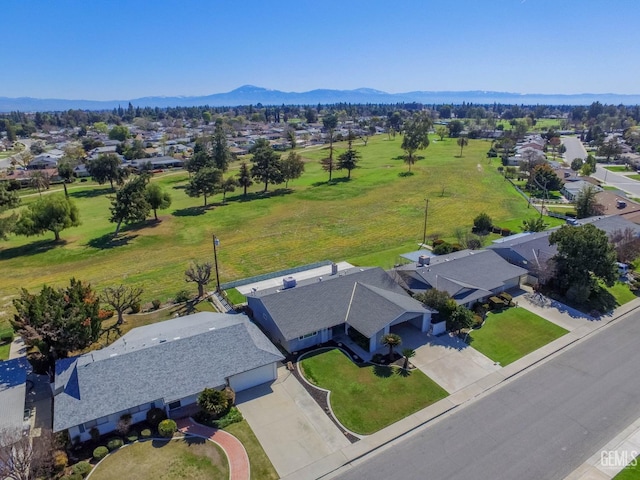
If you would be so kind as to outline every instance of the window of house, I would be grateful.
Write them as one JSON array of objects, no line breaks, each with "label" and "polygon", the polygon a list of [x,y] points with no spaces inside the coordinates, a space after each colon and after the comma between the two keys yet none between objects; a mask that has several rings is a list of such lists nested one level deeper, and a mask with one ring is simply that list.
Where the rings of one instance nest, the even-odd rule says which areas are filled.
[{"label": "window of house", "polygon": [[92,420],[92,421],[85,422],[84,426],[86,429],[90,429],[96,426],[97,424],[96,420]]},{"label": "window of house", "polygon": [[98,426],[99,425],[100,425],[108,423],[108,416],[104,416],[96,420]]},{"label": "window of house", "polygon": [[316,331],[309,333],[299,337],[299,340],[301,340],[312,337],[317,335],[318,332]]},{"label": "window of house", "polygon": [[181,405],[181,403],[179,399],[178,401],[171,402],[168,406],[170,410],[176,409],[180,407]]}]

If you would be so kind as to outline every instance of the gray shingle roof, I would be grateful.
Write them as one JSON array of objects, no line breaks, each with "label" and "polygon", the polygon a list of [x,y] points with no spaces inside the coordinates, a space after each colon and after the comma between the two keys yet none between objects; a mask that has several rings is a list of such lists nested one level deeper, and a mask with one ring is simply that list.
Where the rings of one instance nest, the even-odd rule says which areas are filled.
[{"label": "gray shingle roof", "polygon": [[433,258],[428,266],[420,267],[415,264],[409,264],[398,268],[398,272],[408,285],[416,287],[423,285],[427,287],[447,292],[460,303],[466,303],[488,295],[490,291],[502,287],[504,283],[516,277],[526,274],[526,270],[507,262],[492,250],[475,251],[465,250],[449,255],[444,255]]},{"label": "gray shingle roof", "polygon": [[166,403],[201,392],[205,387],[219,387],[225,385],[227,377],[279,361],[284,358],[276,348],[246,316],[204,312],[134,329],[107,348],[57,362],[55,388],[58,393],[54,398],[54,432],[160,399]]},{"label": "gray shingle roof", "polygon": [[[371,293],[367,293],[365,288],[356,288],[357,305],[360,328],[356,327],[360,332],[369,331],[382,321],[378,311],[395,312],[399,305],[401,309],[409,305],[411,311],[417,308],[416,304],[407,302],[413,301],[399,285],[381,268],[370,268],[364,269],[354,268],[342,272],[338,275],[324,277],[322,281],[315,279],[300,282],[296,287],[280,291],[272,290],[259,291],[250,295],[261,300],[286,340],[294,339],[311,332],[341,324],[346,321],[356,284],[369,288]],[[386,317],[385,325],[394,320],[396,316],[392,318]],[[359,301],[366,296],[369,302]],[[366,322],[370,322],[371,328],[365,327]]]},{"label": "gray shingle roof", "polygon": [[[2,411],[0,415],[0,431],[6,430],[9,432],[22,432],[25,403],[26,386],[27,374],[32,370],[25,356],[15,359],[4,361],[0,361],[0,407]],[[0,446],[3,446],[3,439],[0,437]]]}]

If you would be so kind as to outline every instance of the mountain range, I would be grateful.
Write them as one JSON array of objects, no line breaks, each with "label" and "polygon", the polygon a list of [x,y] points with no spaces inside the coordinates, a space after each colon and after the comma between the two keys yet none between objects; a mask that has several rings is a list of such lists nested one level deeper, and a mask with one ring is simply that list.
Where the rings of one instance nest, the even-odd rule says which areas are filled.
[{"label": "mountain range", "polygon": [[640,104],[640,94],[629,95],[608,93],[602,94],[526,94],[486,91],[417,91],[402,93],[390,93],[368,88],[349,90],[318,89],[305,92],[287,92],[246,85],[229,92],[200,96],[177,96],[169,97],[155,96],[132,99],[103,101],[89,100],[45,99],[25,97],[16,98],[0,97],[0,112],[21,111],[25,112],[46,111],[62,111],[71,109],[94,110],[112,109],[121,106],[125,109],[129,103],[136,107],[152,107],[201,106],[208,105],[213,107],[263,104],[264,105],[309,105],[342,103],[365,104],[388,104],[417,102],[424,104],[457,104],[466,103],[481,104],[570,105],[589,105],[596,101],[606,104],[615,104],[635,105]]}]

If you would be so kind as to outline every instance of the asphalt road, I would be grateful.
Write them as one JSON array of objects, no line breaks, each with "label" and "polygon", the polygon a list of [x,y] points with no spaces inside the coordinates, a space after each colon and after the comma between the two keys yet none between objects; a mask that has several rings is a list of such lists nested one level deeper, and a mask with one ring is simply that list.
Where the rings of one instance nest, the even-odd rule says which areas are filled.
[{"label": "asphalt road", "polygon": [[448,417],[373,455],[338,477],[345,480],[400,478],[404,480],[419,479],[528,480],[563,479],[620,432],[640,417],[640,383],[637,378],[640,361],[640,311],[613,325]]},{"label": "asphalt road", "polygon": [[569,165],[576,158],[586,159],[587,153],[583,145],[578,137],[561,137],[562,144],[566,147],[566,151],[564,155],[565,160]]},{"label": "asphalt road", "polygon": [[[602,165],[598,164],[596,167],[596,171],[592,176],[595,178],[604,182],[609,186],[613,186],[630,194],[635,197],[640,197],[640,182],[628,178],[624,175],[614,172],[606,170]],[[629,172],[633,174],[634,172]]]}]

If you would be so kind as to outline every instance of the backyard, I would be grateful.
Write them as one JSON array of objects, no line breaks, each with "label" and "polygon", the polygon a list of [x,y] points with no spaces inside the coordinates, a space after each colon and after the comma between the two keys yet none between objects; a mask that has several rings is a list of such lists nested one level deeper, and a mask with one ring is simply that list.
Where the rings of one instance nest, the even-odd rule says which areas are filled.
[{"label": "backyard", "polygon": [[480,329],[471,331],[468,338],[468,342],[475,349],[479,351],[495,362],[499,362],[503,366],[507,365],[532,352],[567,333],[566,330],[554,324],[523,308],[513,307],[496,313],[492,312],[488,314],[485,323]]},{"label": "backyard", "polygon": [[[61,285],[72,275],[90,283],[98,290],[120,283],[144,288],[143,303],[158,299],[164,302],[189,285],[184,283],[184,271],[192,260],[212,260],[211,238],[214,233],[220,240],[218,255],[221,282],[323,260],[351,260],[360,265],[379,263],[387,267],[396,257],[400,246],[413,248],[422,239],[425,197],[430,198],[427,234],[455,241],[455,228],[470,228],[474,217],[485,210],[499,225],[517,225],[532,214],[526,203],[503,178],[496,169],[498,162],[486,159],[488,142],[471,139],[461,159],[455,139],[433,140],[428,149],[418,152],[423,157],[412,168],[413,175],[403,177],[407,171],[399,136],[390,140],[385,134],[370,138],[367,147],[355,143],[362,155],[360,167],[352,172],[352,180],[346,181],[344,172],[334,172],[334,182],[327,184],[328,174],[321,169],[318,160],[328,154],[325,148],[299,151],[307,161],[305,175],[289,184],[290,190],[270,185],[268,195],[261,194],[262,185],[252,186],[246,198],[238,191],[227,195],[227,205],[221,205],[219,196],[209,200],[214,204],[204,209],[202,199],[188,197],[183,189],[189,175],[183,171],[164,173],[152,179],[172,194],[173,202],[169,210],[159,212],[160,222],[150,221],[124,230],[117,240],[111,239],[115,225],[108,222],[111,188],[76,182],[70,188],[70,195],[79,208],[82,226],[62,231],[60,244],[53,243],[51,234],[40,238],[13,236],[0,246],[0,263],[3,273],[0,283],[0,329],[6,327],[12,311],[11,301],[22,287],[35,291],[44,284]],[[38,199],[36,194],[22,199],[25,204]],[[228,174],[233,174],[241,162],[236,162]],[[337,143],[338,152],[345,146]]]},{"label": "backyard", "polygon": [[407,372],[393,366],[355,365],[341,350],[332,349],[311,353],[300,362],[304,376],[313,384],[331,391],[330,403],[334,413],[340,422],[348,429],[359,434],[371,434],[447,396],[447,392],[417,369]]}]

